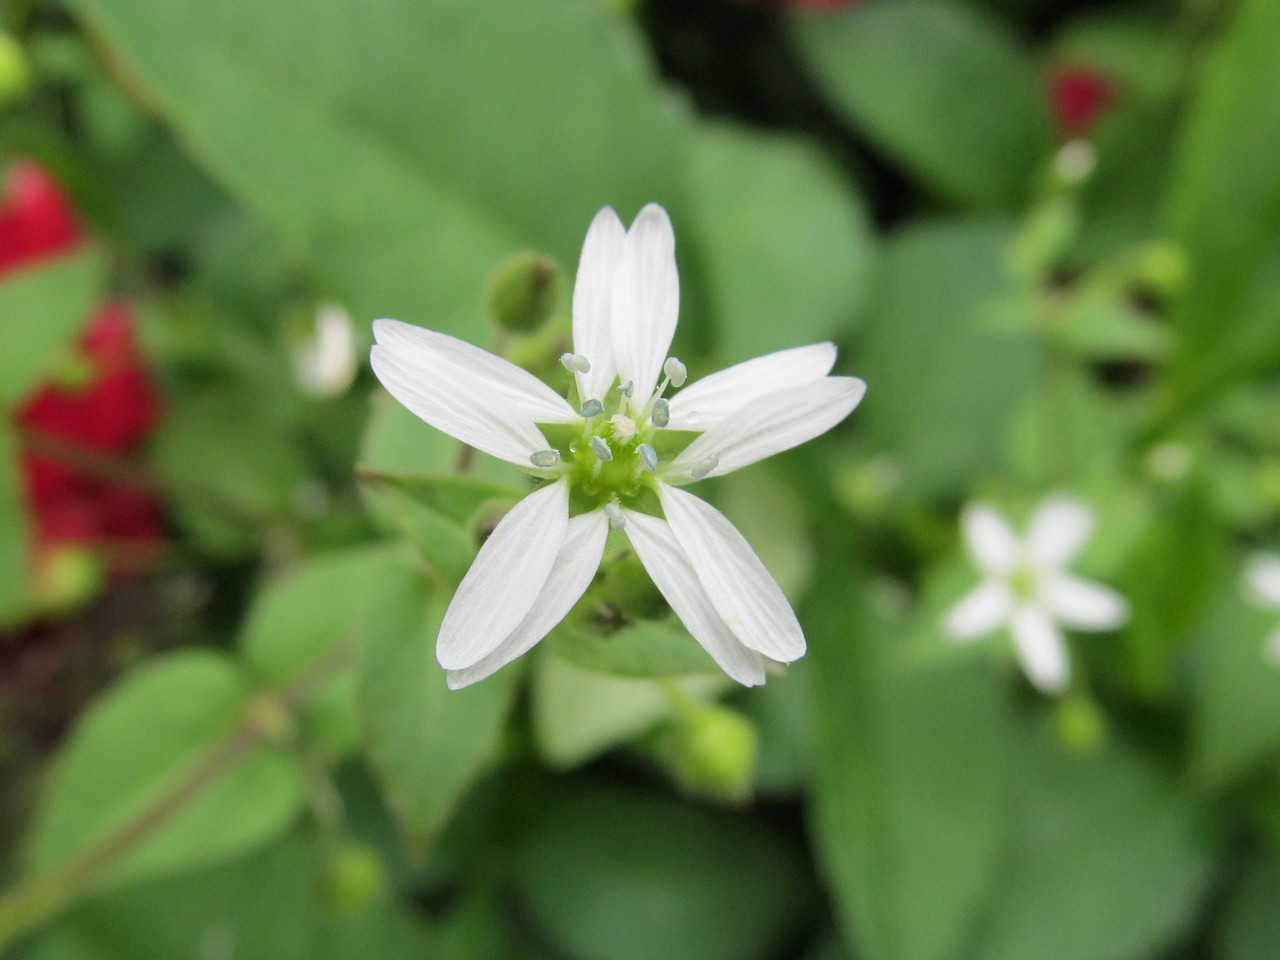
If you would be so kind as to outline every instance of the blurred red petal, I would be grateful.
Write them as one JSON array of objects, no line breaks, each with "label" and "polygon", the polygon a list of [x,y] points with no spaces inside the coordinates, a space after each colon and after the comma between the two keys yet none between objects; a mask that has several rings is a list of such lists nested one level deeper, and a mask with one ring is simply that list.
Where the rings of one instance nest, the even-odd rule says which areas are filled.
[{"label": "blurred red petal", "polygon": [[80,227],[74,211],[58,183],[38,165],[29,161],[20,161],[11,165],[6,173],[4,197],[0,199],[0,274],[24,266],[67,253],[77,245],[81,236]]},{"label": "blurred red petal", "polygon": [[1115,81],[1106,74],[1085,66],[1060,66],[1051,72],[1049,78],[1049,96],[1051,109],[1060,134],[1068,139],[1089,135],[1104,110],[1113,103],[1117,93]]}]

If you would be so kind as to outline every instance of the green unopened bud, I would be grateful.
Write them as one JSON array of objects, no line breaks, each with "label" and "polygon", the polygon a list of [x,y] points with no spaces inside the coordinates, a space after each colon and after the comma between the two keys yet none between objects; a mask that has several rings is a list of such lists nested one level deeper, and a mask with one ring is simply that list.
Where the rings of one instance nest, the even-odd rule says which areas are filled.
[{"label": "green unopened bud", "polygon": [[487,304],[490,316],[499,327],[513,332],[528,333],[538,328],[553,314],[560,298],[562,285],[562,273],[555,261],[542,255],[533,253],[520,253],[502,262],[491,273],[487,286]]},{"label": "green unopened bud", "polygon": [[30,88],[32,76],[29,62],[23,49],[13,37],[6,33],[0,31],[0,106],[16,101],[25,95]]},{"label": "green unopened bud", "polygon": [[353,842],[345,842],[329,853],[322,882],[322,892],[325,899],[336,912],[348,914],[360,912],[372,904],[384,891],[386,884],[385,872],[380,859],[375,851],[365,845]]},{"label": "green unopened bud", "polygon": [[1137,251],[1135,259],[1135,281],[1158,296],[1171,296],[1180,293],[1190,280],[1190,266],[1186,255],[1179,245],[1166,242],[1155,242],[1144,245]]},{"label": "green unopened bud", "polygon": [[36,603],[42,611],[48,613],[64,613],[79,607],[95,596],[103,584],[105,572],[101,558],[93,551],[84,547],[69,545],[56,547],[41,559],[36,580]]},{"label": "green unopened bud", "polygon": [[1059,737],[1065,748],[1073,754],[1082,755],[1093,753],[1104,744],[1107,734],[1106,718],[1095,702],[1086,695],[1071,695],[1061,699],[1056,706],[1056,725]]},{"label": "green unopened bud", "polygon": [[747,718],[722,706],[686,701],[679,709],[670,734],[669,747],[673,770],[680,785],[690,793],[722,802],[741,804],[750,798],[758,750],[758,739],[755,727]]}]

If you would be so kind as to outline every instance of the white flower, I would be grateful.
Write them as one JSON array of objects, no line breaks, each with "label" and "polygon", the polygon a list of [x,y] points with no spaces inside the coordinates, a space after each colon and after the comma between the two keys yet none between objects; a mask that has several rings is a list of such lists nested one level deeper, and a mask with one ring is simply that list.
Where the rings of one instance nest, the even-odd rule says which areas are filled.
[{"label": "white flower", "polygon": [[[1256,605],[1273,612],[1280,612],[1280,557],[1269,553],[1256,555],[1250,558],[1245,570],[1245,582],[1250,598]],[[1280,626],[1269,635],[1264,645],[1264,653],[1273,663],[1280,664]]]},{"label": "white flower", "polygon": [[1031,683],[1046,693],[1058,693],[1067,687],[1070,671],[1063,627],[1089,631],[1105,631],[1117,628],[1128,620],[1128,603],[1112,589],[1071,575],[1065,567],[1077,556],[1092,534],[1093,513],[1079,502],[1056,496],[1044,502],[1032,516],[1025,538],[1019,541],[1003,516],[986,504],[971,504],[962,514],[962,527],[967,546],[983,576],[983,582],[954,606],[944,618],[944,627],[955,641],[975,639],[1007,625],[1018,657]]},{"label": "white flower", "polygon": [[295,378],[301,390],[306,394],[317,397],[332,397],[344,393],[353,381],[356,371],[356,348],[354,327],[347,312],[337,304],[325,303],[316,308],[314,333],[296,349],[294,356]]},{"label": "white flower", "polygon": [[[652,204],[642,210],[628,231],[610,207],[596,215],[584,243],[573,298],[573,353],[561,358],[576,380],[576,409],[532,374],[464,341],[392,320],[374,321],[373,370],[391,394],[430,425],[547,481],[508,512],[485,542],[450,603],[437,638],[437,656],[454,689],[479,681],[533,647],[582,596],[597,571],[610,527],[624,531],[655,584],[695,638],[730,676],[747,686],[764,683],[766,659],[789,662],[804,654],[806,640],[783,593],[742,536],[719,511],[679,487],[700,478],[722,475],[809,440],[831,428],[853,410],[866,390],[860,379],[828,376],[837,352],[829,342],[786,350],[730,367],[666,398],[667,387],[684,382],[684,366],[667,355],[677,321],[679,295],[672,226],[664,209]],[[684,433],[699,434],[675,454]]]}]

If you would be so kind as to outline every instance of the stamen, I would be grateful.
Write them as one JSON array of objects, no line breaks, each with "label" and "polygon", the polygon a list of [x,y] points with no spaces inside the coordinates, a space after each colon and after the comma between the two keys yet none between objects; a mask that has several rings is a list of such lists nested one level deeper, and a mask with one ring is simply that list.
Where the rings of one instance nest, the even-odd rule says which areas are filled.
[{"label": "stamen", "polygon": [[601,401],[596,399],[589,399],[582,404],[580,410],[581,416],[588,419],[599,415],[603,413],[604,407]]},{"label": "stamen", "polygon": [[669,401],[659,398],[654,401],[651,417],[652,422],[656,427],[663,428],[668,426],[670,418],[670,412]]},{"label": "stamen", "polygon": [[609,502],[604,507],[604,512],[608,519],[612,528],[620,530],[625,528],[626,522],[619,505],[615,502]]},{"label": "stamen", "polygon": [[697,463],[690,468],[690,475],[693,480],[701,480],[719,465],[719,456],[713,453]]},{"label": "stamen", "polygon": [[625,385],[620,385],[614,388],[626,398],[631,398],[634,390],[634,382],[629,379]]},{"label": "stamen", "polygon": [[685,382],[687,378],[687,368],[679,359],[673,356],[668,358],[665,362],[663,368],[664,373],[670,381],[671,385],[677,388],[681,387]]},{"label": "stamen", "polygon": [[597,436],[593,436],[590,441],[592,449],[600,461],[611,461],[614,456],[606,441],[601,437]]},{"label": "stamen", "polygon": [[582,355],[571,353],[566,353],[561,356],[560,361],[565,368],[574,373],[586,373],[590,371],[591,367],[589,361]]},{"label": "stamen", "polygon": [[541,468],[551,468],[556,466],[560,460],[560,453],[552,448],[534,453],[529,457],[534,466]]},{"label": "stamen", "polygon": [[616,414],[610,418],[613,428],[613,436],[621,443],[625,444],[630,442],[635,436],[637,427],[634,421],[629,417],[622,414]]},{"label": "stamen", "polygon": [[658,456],[655,449],[651,444],[643,443],[637,447],[637,451],[644,467],[650,472],[656,472],[658,465]]}]

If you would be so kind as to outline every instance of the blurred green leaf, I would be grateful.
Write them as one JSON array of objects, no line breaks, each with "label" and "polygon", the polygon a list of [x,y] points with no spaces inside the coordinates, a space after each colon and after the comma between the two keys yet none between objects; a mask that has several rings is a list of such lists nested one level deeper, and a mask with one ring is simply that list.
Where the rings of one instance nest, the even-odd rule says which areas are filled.
[{"label": "blurred green leaf", "polygon": [[519,894],[542,931],[568,955],[603,960],[725,960],[769,955],[810,918],[810,893],[801,853],[759,820],[684,805],[670,799],[603,789],[581,788],[550,799],[519,846],[516,863]]},{"label": "blurred green leaf", "polygon": [[357,316],[398,316],[467,336],[480,332],[482,281],[494,263],[521,249],[541,249],[565,263],[574,262],[587,225],[598,208],[609,202],[629,217],[647,201],[680,206],[679,127],[651,78],[627,21],[578,0],[531,0],[480,4],[467,0],[375,0],[355,6],[336,0],[283,0],[267,4],[243,0],[212,5],[196,0],[83,0],[76,4],[211,174],[262,212],[323,269]]},{"label": "blurred green leaf", "polygon": [[553,630],[546,642],[555,654],[583,669],[623,677],[661,677],[700,673],[717,673],[718,669],[714,662],[678,622],[665,623],[643,620],[631,623],[608,634],[602,634],[587,627],[564,623]]},{"label": "blurred green leaf", "polygon": [[131,674],[88,711],[61,752],[30,843],[28,870],[35,874],[60,869],[79,858],[99,858],[97,881],[115,883],[202,864],[246,851],[285,829],[304,801],[301,773],[293,759],[265,742],[250,724],[251,694],[245,679],[225,655],[190,649],[158,658]]},{"label": "blurred green leaf", "polygon": [[889,622],[870,604],[865,587],[854,580],[846,563],[829,556],[805,610],[814,701],[818,853],[829,874],[847,943],[868,960],[941,960],[955,956],[990,893],[1003,843],[1009,796],[1005,726],[1008,722],[997,677],[980,663],[953,662],[910,670]]},{"label": "blurred green leaf", "polygon": [[950,493],[968,485],[976,473],[991,468],[1000,456],[1009,419],[1019,401],[1035,384],[1041,368],[1037,349],[1031,338],[1017,339],[987,329],[988,315],[1005,282],[1001,264],[1013,233],[996,224],[968,221],[918,223],[897,233],[886,246],[880,283],[873,301],[857,370],[870,385],[864,420],[877,446],[891,453],[907,487],[926,494]]},{"label": "blurred green leaf", "polygon": [[494,758],[521,671],[518,664],[503,669],[494,676],[462,690],[447,690],[445,670],[435,660],[435,636],[446,605],[405,551],[388,554],[374,576],[359,618],[362,629],[362,658],[359,691],[368,757],[385,791],[390,806],[412,848],[421,854],[467,788]]},{"label": "blurred green leaf", "polygon": [[6,425],[0,424],[0,625],[9,625],[20,619],[28,610],[31,586],[29,573],[30,547],[26,501],[22,480],[23,475],[18,463],[19,452],[16,438]]},{"label": "blurred green leaf", "polygon": [[707,273],[711,296],[722,321],[716,333],[715,355],[724,362],[736,362],[784,348],[829,339],[853,320],[866,299],[874,244],[864,206],[820,153],[803,141],[762,135],[725,125],[705,127],[695,139],[692,152],[692,200],[696,215],[693,225]]},{"label": "blurred green leaf", "polygon": [[1280,937],[1280,862],[1273,857],[1255,855],[1248,863],[1242,875],[1238,877],[1222,912],[1214,938],[1213,956],[1225,960],[1272,960]]},{"label": "blurred green leaf", "polygon": [[360,474],[361,480],[372,485],[394,488],[453,523],[464,526],[472,523],[481,509],[495,505],[506,507],[523,496],[528,490],[493,482],[482,477],[460,474],[385,473],[365,469]]},{"label": "blurred green leaf", "polygon": [[1193,801],[1149,759],[1119,746],[1086,756],[1070,756],[1046,736],[1024,736],[1015,760],[1020,806],[1012,824],[1013,846],[976,954],[990,960],[1113,960],[1156,955],[1192,922],[1213,874],[1213,850],[1207,838],[1207,827]]},{"label": "blurred green leaf", "polygon": [[1176,312],[1175,322],[1183,337],[1173,372],[1181,397],[1196,396],[1226,378],[1262,368],[1280,359],[1280,328],[1274,321],[1280,309],[1280,184],[1272,159],[1280,150],[1280,62],[1273,39],[1280,31],[1280,6],[1268,0],[1245,0],[1234,8],[1231,22],[1206,54],[1178,148],[1166,208],[1169,229],[1190,255],[1194,279]]},{"label": "blurred green leaf", "polygon": [[996,21],[987,19],[973,6],[907,0],[903,2],[859,4],[838,15],[812,15],[793,18],[793,34],[806,60],[832,101],[860,130],[925,181],[930,188],[950,201],[976,206],[1010,206],[1025,195],[1035,164],[1049,154],[1050,142],[1047,119],[1039,98],[1040,83],[1033,65]]},{"label": "blurred green leaf", "polygon": [[0,284],[0,335],[6,347],[0,353],[0,406],[11,409],[44,378],[56,374],[59,360],[73,356],[76,334],[87,324],[96,301],[103,291],[102,263],[94,252],[85,252],[8,274]]}]

